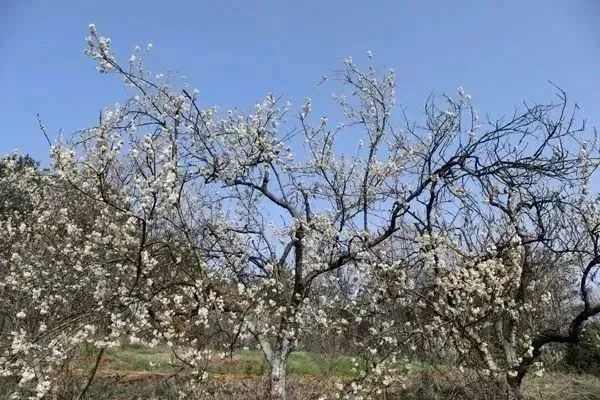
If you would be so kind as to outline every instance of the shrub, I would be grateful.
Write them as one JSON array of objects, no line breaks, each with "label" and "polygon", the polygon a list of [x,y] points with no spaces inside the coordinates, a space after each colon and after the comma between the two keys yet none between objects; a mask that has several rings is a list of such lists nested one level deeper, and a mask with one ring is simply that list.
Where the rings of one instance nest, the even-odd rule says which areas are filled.
[{"label": "shrub", "polygon": [[588,326],[582,334],[583,336],[581,343],[568,345],[563,361],[567,369],[579,372],[591,373],[596,375],[600,375],[600,323],[593,323]]}]

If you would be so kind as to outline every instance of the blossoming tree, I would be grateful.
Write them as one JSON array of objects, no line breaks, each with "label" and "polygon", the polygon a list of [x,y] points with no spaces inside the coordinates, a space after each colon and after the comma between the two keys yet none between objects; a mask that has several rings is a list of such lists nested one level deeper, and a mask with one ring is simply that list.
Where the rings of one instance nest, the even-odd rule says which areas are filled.
[{"label": "blossoming tree", "polygon": [[[110,42],[91,25],[86,54],[97,62],[99,72],[117,74],[134,93],[125,103],[103,110],[99,124],[53,146],[53,173],[42,177],[32,169],[13,174],[3,184],[30,188],[33,212],[2,215],[1,312],[12,317],[9,333],[0,339],[0,374],[16,378],[18,392],[41,398],[53,387],[54,377],[83,342],[100,349],[119,345],[124,338],[132,343],[167,344],[194,384],[206,377],[207,362],[221,352],[256,343],[268,361],[271,399],[286,399],[286,364],[290,354],[311,330],[346,336],[361,361],[356,379],[339,383],[333,396],[365,399],[398,382],[404,358],[418,347],[454,353],[457,364],[474,367],[506,385],[508,395],[518,398],[523,377],[537,366],[541,352],[548,343],[576,341],[585,321],[599,312],[588,285],[597,265],[595,204],[584,191],[593,168],[594,143],[581,144],[583,129],[569,112],[566,96],[560,91],[557,104],[526,105],[509,118],[480,121],[468,95],[460,88],[456,97],[429,99],[423,125],[394,119],[395,79],[393,70],[378,77],[373,66],[361,71],[350,58],[335,76],[353,94],[334,96],[344,114],[343,122],[333,127],[325,116],[314,118],[310,99],[296,111],[271,93],[250,112],[233,109],[220,114],[216,107],[203,107],[197,91],[175,85],[173,77],[146,71],[139,47],[124,66],[112,51]],[[578,276],[582,306],[569,316],[546,312],[560,288]]]}]

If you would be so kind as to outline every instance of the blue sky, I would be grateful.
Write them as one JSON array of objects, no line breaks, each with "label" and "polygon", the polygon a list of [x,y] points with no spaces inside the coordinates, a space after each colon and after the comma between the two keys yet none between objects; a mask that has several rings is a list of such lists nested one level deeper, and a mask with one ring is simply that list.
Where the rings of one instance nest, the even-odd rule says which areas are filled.
[{"label": "blue sky", "polygon": [[83,55],[88,24],[94,21],[100,33],[112,38],[116,51],[126,60],[134,46],[153,42],[152,64],[155,68],[178,70],[185,74],[192,87],[198,87],[206,105],[249,107],[271,90],[296,104],[309,95],[326,113],[331,106],[327,103],[332,87],[315,86],[320,77],[341,66],[341,60],[349,56],[364,61],[366,50],[372,50],[377,66],[395,68],[398,79],[398,102],[408,107],[411,115],[418,117],[425,99],[431,93],[454,93],[458,86],[464,86],[473,97],[480,114],[498,115],[511,111],[514,105],[526,99],[542,101],[551,98],[553,91],[546,81],[553,80],[578,102],[591,125],[600,125],[600,0],[463,1],[340,1],[152,1],[36,1],[0,0],[0,154],[17,149],[45,162],[48,147],[37,127],[36,113],[40,113],[50,133],[69,132],[94,124],[102,107],[124,99],[125,91],[118,78],[95,73],[94,64]]}]

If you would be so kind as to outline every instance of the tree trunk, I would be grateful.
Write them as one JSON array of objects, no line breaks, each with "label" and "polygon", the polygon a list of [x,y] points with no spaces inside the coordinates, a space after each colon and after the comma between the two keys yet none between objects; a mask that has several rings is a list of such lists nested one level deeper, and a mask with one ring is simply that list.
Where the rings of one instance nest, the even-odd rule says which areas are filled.
[{"label": "tree trunk", "polygon": [[514,377],[508,377],[507,381],[508,387],[508,393],[507,398],[510,400],[521,400],[522,398],[522,378],[518,377],[512,378]]},{"label": "tree trunk", "polygon": [[287,398],[286,391],[286,364],[287,354],[278,350],[272,357],[270,364],[270,400],[284,400]]},{"label": "tree trunk", "polygon": [[269,365],[269,395],[268,399],[273,400],[287,400],[286,385],[286,369],[287,359],[291,351],[293,346],[288,340],[284,339],[279,340],[274,350],[269,342],[263,337],[258,337],[260,345],[264,353]]}]

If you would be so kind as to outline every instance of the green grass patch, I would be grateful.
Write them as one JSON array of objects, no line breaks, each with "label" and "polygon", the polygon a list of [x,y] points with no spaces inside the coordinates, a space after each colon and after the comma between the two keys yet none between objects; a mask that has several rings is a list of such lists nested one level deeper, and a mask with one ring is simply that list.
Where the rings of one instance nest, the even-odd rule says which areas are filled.
[{"label": "green grass patch", "polygon": [[104,357],[106,364],[118,370],[135,371],[171,372],[176,369],[171,362],[171,353],[169,349],[165,347],[150,348],[150,347],[128,345],[117,348],[107,350]]},{"label": "green grass patch", "polygon": [[317,376],[324,375],[334,375],[353,376],[356,374],[353,370],[354,364],[351,358],[346,356],[333,356],[317,354],[313,354],[306,352],[299,351],[290,354],[289,364],[289,369],[292,374],[303,375],[313,375]]},{"label": "green grass patch", "polygon": [[[118,348],[108,349],[105,353],[101,365],[101,369],[123,371],[173,372],[177,369],[172,361],[173,357],[171,350],[165,346],[159,346],[155,348],[140,346],[125,345]],[[351,377],[355,375],[354,364],[351,358],[346,356],[334,356],[310,353],[302,351],[291,352],[288,362],[288,371],[294,375],[320,376],[327,375],[335,375]],[[208,373],[226,375],[228,374],[263,375],[268,371],[268,365],[262,352],[255,350],[243,350],[221,359],[215,357],[208,364]],[[82,360],[82,366],[92,364],[96,353],[91,350],[85,350]]]}]

